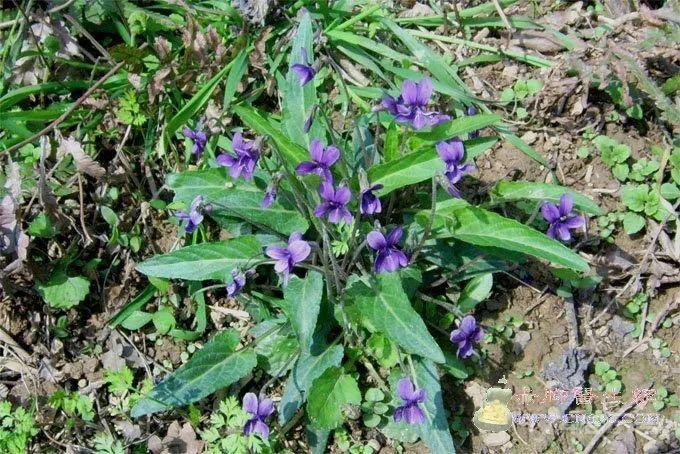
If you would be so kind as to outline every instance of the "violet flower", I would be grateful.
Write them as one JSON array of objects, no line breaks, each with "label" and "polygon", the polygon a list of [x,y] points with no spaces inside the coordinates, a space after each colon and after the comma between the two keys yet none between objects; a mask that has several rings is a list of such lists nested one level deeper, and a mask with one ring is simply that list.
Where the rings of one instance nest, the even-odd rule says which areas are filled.
[{"label": "violet flower", "polygon": [[296,264],[305,260],[309,255],[311,251],[310,245],[302,239],[302,234],[296,230],[290,235],[287,247],[279,246],[268,246],[265,254],[276,261],[274,268],[276,272],[283,274],[284,284],[288,282],[288,278],[290,273]]},{"label": "violet flower", "polygon": [[558,238],[565,242],[571,240],[571,234],[570,230],[580,228],[585,225],[585,218],[581,215],[572,214],[573,208],[573,195],[566,193],[560,197],[559,207],[552,203],[545,201],[541,208],[543,217],[550,225],[547,232],[548,236],[553,239]]},{"label": "violet flower", "polygon": [[291,68],[296,74],[300,86],[303,86],[310,82],[316,76],[316,71],[313,66],[309,65],[308,62],[306,49],[302,48],[301,53],[303,63],[297,63],[292,65]]},{"label": "violet flower", "polygon": [[[469,106],[466,111],[466,115],[468,116],[472,116],[477,115],[477,109],[473,106]],[[478,138],[480,135],[480,130],[476,130],[469,133],[468,132],[468,137],[471,139]]]},{"label": "violet flower", "polygon": [[265,194],[261,202],[261,207],[264,208],[268,208],[275,200],[277,196],[277,188],[272,186],[273,187],[268,187],[265,192]]},{"label": "violet flower", "polygon": [[194,131],[186,127],[183,130],[183,135],[193,141],[192,153],[199,158],[204,151],[207,143],[207,137],[206,133],[202,129],[202,119],[196,125]]},{"label": "violet flower", "polygon": [[336,147],[331,145],[325,148],[319,139],[312,139],[309,150],[312,161],[305,161],[300,163],[296,169],[297,174],[301,175],[305,175],[313,173],[317,174],[328,180],[332,180],[332,175],[330,171],[330,166],[334,164],[339,158],[340,154],[340,150]]},{"label": "violet flower", "polygon": [[353,217],[347,206],[351,198],[351,191],[344,182],[335,189],[331,180],[327,180],[321,183],[319,190],[322,199],[322,203],[317,206],[314,211],[314,215],[320,218],[327,217],[329,223],[338,224],[343,218],[348,225],[352,221]]},{"label": "violet flower", "polygon": [[269,428],[265,421],[274,411],[274,405],[272,399],[264,398],[260,402],[254,393],[246,393],[243,398],[243,409],[252,416],[245,424],[243,430],[243,434],[247,436],[253,433],[259,434],[262,438],[267,439],[269,435]]},{"label": "violet flower", "polygon": [[361,190],[360,197],[360,213],[366,215],[371,215],[375,214],[380,213],[382,208],[380,200],[378,196],[374,194],[374,191],[377,191],[383,188],[383,184],[377,184],[373,185],[369,185],[367,188]]},{"label": "violet flower", "polygon": [[233,298],[240,294],[246,283],[246,275],[242,272],[235,269],[231,271],[232,278],[232,282],[227,285],[227,295],[229,298]]},{"label": "violet flower", "polygon": [[403,234],[403,228],[397,227],[385,237],[379,230],[374,230],[367,235],[367,241],[369,246],[378,252],[375,261],[374,268],[377,273],[388,272],[393,272],[402,267],[408,266],[409,260],[407,256],[397,246]]},{"label": "violet flower", "polygon": [[425,416],[418,404],[424,402],[427,392],[423,389],[416,389],[410,378],[404,377],[397,384],[397,395],[403,400],[404,404],[395,409],[393,416],[395,422],[405,421],[408,424],[418,424],[424,422]]},{"label": "violet flower", "polygon": [[185,232],[190,234],[194,232],[203,220],[205,211],[210,211],[211,207],[210,205],[203,205],[204,198],[200,195],[199,195],[194,198],[191,204],[188,212],[181,210],[176,211],[174,215],[182,221],[186,221]]},{"label": "violet flower", "polygon": [[436,146],[437,152],[445,164],[445,175],[449,183],[447,190],[453,197],[460,197],[460,193],[455,185],[461,180],[463,176],[471,171],[475,167],[471,164],[462,164],[464,158],[465,150],[463,142],[459,138],[455,138],[447,142],[441,140]]},{"label": "violet flower", "polygon": [[252,180],[254,170],[260,157],[259,147],[256,141],[245,140],[239,131],[234,136],[232,142],[232,147],[236,155],[235,157],[227,153],[220,154],[216,159],[217,163],[223,166],[230,167],[230,176],[235,179],[242,175],[247,180]]},{"label": "violet flower", "polygon": [[458,344],[458,356],[462,358],[469,358],[473,353],[473,347],[475,342],[481,341],[484,335],[484,331],[477,323],[474,317],[469,314],[462,319],[459,327],[451,333],[450,338],[451,342]]},{"label": "violet flower", "polygon": [[396,122],[410,123],[414,129],[419,130],[426,126],[434,126],[442,122],[450,119],[450,116],[441,114],[436,111],[429,111],[425,109],[433,92],[433,86],[430,78],[423,78],[419,83],[409,80],[403,82],[400,96],[396,98],[389,96],[385,96],[382,100],[382,107],[394,116]]}]

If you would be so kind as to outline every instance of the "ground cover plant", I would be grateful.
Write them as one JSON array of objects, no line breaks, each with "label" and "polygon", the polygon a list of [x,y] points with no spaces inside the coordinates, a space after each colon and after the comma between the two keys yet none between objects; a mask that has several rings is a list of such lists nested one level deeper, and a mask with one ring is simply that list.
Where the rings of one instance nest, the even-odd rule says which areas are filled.
[{"label": "ground cover plant", "polygon": [[[3,162],[0,214],[3,428],[0,445],[9,452],[357,452],[588,452],[678,450],[677,384],[678,234],[680,143],[678,139],[678,4],[647,2],[625,7],[617,3],[514,2],[234,1],[68,1],[48,3],[13,1],[1,18],[0,148]],[[483,418],[492,411],[502,415],[500,426]]]}]

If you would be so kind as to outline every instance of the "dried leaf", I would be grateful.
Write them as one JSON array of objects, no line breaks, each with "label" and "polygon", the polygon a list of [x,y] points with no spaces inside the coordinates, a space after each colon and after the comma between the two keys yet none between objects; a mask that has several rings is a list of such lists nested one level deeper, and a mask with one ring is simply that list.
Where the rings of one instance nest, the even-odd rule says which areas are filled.
[{"label": "dried leaf", "polygon": [[82,173],[85,173],[97,179],[103,177],[106,172],[104,168],[99,165],[96,161],[86,154],[81,145],[78,141],[71,137],[67,138],[62,138],[58,150],[58,156],[64,156],[65,154],[69,154],[73,157],[77,170]]},{"label": "dried leaf", "polygon": [[204,446],[204,442],[196,439],[196,434],[190,423],[186,423],[180,427],[179,421],[174,421],[168,428],[166,436],[161,440],[156,436],[152,436],[148,441],[148,450],[154,454],[178,453],[187,454],[200,454]]},{"label": "dried leaf", "polygon": [[249,62],[251,67],[255,68],[261,72],[263,76],[267,77],[269,73],[266,67],[267,58],[266,51],[266,42],[269,38],[273,27],[268,26],[262,30],[255,42],[253,51],[249,54]]},{"label": "dried leaf", "polygon": [[403,18],[409,18],[427,16],[431,16],[435,15],[434,11],[427,4],[421,3],[415,3],[413,7],[404,11],[400,13],[398,17]]},{"label": "dried leaf", "polygon": [[550,34],[542,31],[533,30],[529,30],[521,33],[514,33],[511,42],[512,45],[522,48],[535,50],[542,53],[547,54],[558,52],[566,48]]},{"label": "dried leaf", "polygon": [[370,80],[366,78],[358,67],[348,60],[343,58],[339,60],[339,65],[341,68],[343,77],[353,84],[360,86],[367,86],[370,84]]},{"label": "dried leaf", "polygon": [[17,200],[19,199],[21,191],[21,180],[20,169],[19,165],[11,161],[8,166],[7,179],[5,187],[9,192],[14,199]]},{"label": "dried leaf", "polygon": [[270,0],[234,0],[234,7],[238,9],[245,20],[256,25],[264,25],[264,21],[271,7],[274,2]]},{"label": "dried leaf", "polygon": [[171,55],[171,51],[172,47],[169,41],[163,37],[156,37],[153,46],[160,60],[167,60]]}]

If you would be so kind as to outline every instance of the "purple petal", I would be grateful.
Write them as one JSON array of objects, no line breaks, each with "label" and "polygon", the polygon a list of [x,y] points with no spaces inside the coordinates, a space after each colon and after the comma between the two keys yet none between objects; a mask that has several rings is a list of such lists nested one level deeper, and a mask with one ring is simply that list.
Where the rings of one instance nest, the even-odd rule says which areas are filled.
[{"label": "purple petal", "polygon": [[570,193],[566,193],[561,196],[560,201],[559,212],[561,216],[568,216],[572,212],[573,208],[573,197]]},{"label": "purple petal", "polygon": [[318,139],[313,139],[310,144],[309,152],[312,160],[318,163],[322,161],[323,157],[324,149],[323,143]]},{"label": "purple petal", "polygon": [[189,216],[191,221],[194,225],[198,225],[199,224],[203,221],[204,217],[202,214],[196,211],[192,211]]},{"label": "purple petal", "polygon": [[367,236],[367,242],[370,247],[375,250],[381,250],[387,247],[387,242],[383,234],[376,230],[371,232]]},{"label": "purple petal", "polygon": [[299,164],[296,169],[296,173],[299,175],[306,175],[312,173],[313,173],[317,170],[318,166],[316,163],[308,161],[304,161]]},{"label": "purple petal", "polygon": [[431,79],[424,77],[417,85],[417,96],[416,103],[421,106],[427,105],[433,92],[433,85]]},{"label": "purple petal", "polygon": [[393,229],[388,235],[386,239],[387,244],[390,246],[396,245],[400,240],[403,234],[403,229],[399,226]]},{"label": "purple petal", "polygon": [[465,341],[461,347],[459,343],[459,348],[457,353],[459,357],[463,358],[467,358],[471,356],[472,356],[473,348],[473,344],[470,342]]},{"label": "purple petal", "polygon": [[466,333],[464,333],[461,329],[457,329],[452,331],[450,337],[450,341],[454,343],[458,343],[464,341],[467,337]]},{"label": "purple petal", "polygon": [[556,231],[558,236],[562,241],[566,242],[571,240],[571,233],[568,226],[563,223],[556,223],[557,227],[556,226]]},{"label": "purple petal", "polygon": [[424,402],[425,399],[427,394],[425,389],[417,389],[414,394],[412,400],[413,402],[418,403]]},{"label": "purple petal", "polygon": [[294,64],[290,67],[296,74],[300,85],[303,86],[310,82],[314,78],[315,74],[315,70],[311,66],[300,64]]},{"label": "purple petal", "polygon": [[459,328],[462,331],[468,336],[474,333],[477,325],[474,317],[470,315],[466,315],[461,321]]},{"label": "purple petal", "polygon": [[330,203],[324,202],[315,207],[313,213],[317,218],[321,218],[325,216],[330,207]]},{"label": "purple petal", "polygon": [[307,258],[311,252],[311,248],[306,241],[299,240],[295,241],[289,245],[288,250],[290,254],[291,259],[293,263],[297,263],[301,262]]},{"label": "purple petal", "polygon": [[351,192],[349,188],[345,185],[341,185],[335,192],[334,201],[340,204],[345,205],[350,201],[351,197]]},{"label": "purple petal", "polygon": [[418,98],[418,88],[415,82],[409,80],[405,80],[402,85],[401,91],[401,95],[405,103],[411,105],[416,105]]},{"label": "purple petal", "polygon": [[429,120],[428,118],[421,109],[416,109],[415,114],[411,122],[412,126],[417,130],[421,130],[427,125],[429,125]]},{"label": "purple petal", "polygon": [[397,384],[397,393],[399,397],[405,401],[410,401],[413,399],[415,392],[415,388],[412,382],[409,377],[401,378]]},{"label": "purple petal", "polygon": [[299,231],[295,230],[297,231],[292,232],[290,236],[289,237],[288,243],[289,245],[295,241],[303,240],[302,239],[302,235]]},{"label": "purple petal", "polygon": [[243,398],[243,410],[255,416],[258,414],[258,400],[257,396],[253,393],[246,393]]},{"label": "purple petal", "polygon": [[238,162],[236,158],[227,153],[223,153],[216,157],[216,161],[219,165],[228,167],[232,167],[233,166]]},{"label": "purple petal", "polygon": [[403,419],[404,409],[405,407],[403,406],[399,406],[401,407],[396,408],[393,414],[393,418],[395,422],[399,422]]},{"label": "purple petal", "polygon": [[289,255],[287,248],[280,246],[270,246],[265,250],[266,255],[275,260],[280,260],[287,259]]},{"label": "purple petal", "polygon": [[291,270],[290,262],[289,259],[281,259],[283,260],[279,260],[274,264],[274,268],[276,272],[281,273],[289,273]]},{"label": "purple petal", "polygon": [[328,216],[328,221],[331,223],[335,224],[339,223],[342,219],[345,213],[344,212],[343,207],[337,207],[330,210],[329,209]]},{"label": "purple petal", "polygon": [[257,411],[257,415],[262,418],[266,418],[272,414],[274,410],[274,405],[272,399],[264,398],[259,404]]},{"label": "purple petal", "polygon": [[336,192],[333,187],[332,182],[325,181],[320,184],[319,188],[319,192],[322,198],[327,201],[334,201]]},{"label": "purple petal", "polygon": [[416,404],[407,406],[404,410],[404,420],[409,424],[418,424],[422,423],[425,419],[424,413],[422,411]]},{"label": "purple petal", "polygon": [[560,214],[559,210],[556,205],[549,202],[544,202],[541,208],[542,216],[547,222],[552,223],[556,221],[560,218]]},{"label": "purple petal", "polygon": [[382,98],[381,105],[390,113],[395,116],[398,112],[397,107],[398,100],[391,96],[387,95]]},{"label": "purple petal", "polygon": [[547,236],[553,239],[556,239],[557,237],[557,230],[558,224],[556,223],[551,223],[546,233]]},{"label": "purple petal", "polygon": [[336,147],[331,145],[332,146],[327,147],[325,151],[322,153],[322,157],[320,163],[329,167],[335,163],[339,158],[340,154],[340,150]]},{"label": "purple petal", "polygon": [[574,216],[567,218],[564,222],[563,220],[563,225],[567,226],[570,229],[575,229],[583,227],[585,224],[585,219],[583,216],[579,215],[578,216]]}]

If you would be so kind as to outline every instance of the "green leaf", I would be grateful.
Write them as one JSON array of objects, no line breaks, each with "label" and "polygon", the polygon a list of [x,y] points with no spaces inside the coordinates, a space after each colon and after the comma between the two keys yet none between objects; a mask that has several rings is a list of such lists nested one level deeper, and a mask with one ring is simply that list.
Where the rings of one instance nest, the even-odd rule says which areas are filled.
[{"label": "green leaf", "polygon": [[[282,100],[282,126],[288,138],[305,149],[309,146],[309,137],[320,137],[324,133],[324,129],[314,124],[308,135],[303,129],[305,123],[311,112],[313,106],[318,103],[314,81],[307,83],[304,87],[299,84],[296,72],[289,68],[285,81],[280,81],[280,88]],[[314,54],[313,49],[313,30],[311,17],[308,11],[303,10],[299,25],[292,40],[291,51],[289,61],[291,68],[294,63],[300,63],[313,65]],[[302,62],[302,48],[306,51],[308,61]]]},{"label": "green leaf", "polygon": [[[138,312],[155,294],[155,286],[149,283],[141,293],[137,295],[134,299],[124,306],[109,322],[110,327],[114,328],[125,321],[129,317]],[[129,328],[124,325],[127,329],[138,329],[136,328]],[[151,320],[150,316],[147,322]]]},{"label": "green leaf", "polygon": [[670,201],[680,198],[680,188],[676,185],[672,183],[663,183],[660,188],[660,193],[662,197]]},{"label": "green leaf", "polygon": [[595,363],[595,371],[596,375],[603,376],[611,367],[608,362],[603,361],[599,361]]},{"label": "green leaf", "polygon": [[334,366],[328,369],[314,381],[309,393],[307,409],[311,425],[318,428],[327,429],[334,429],[340,426],[344,421],[343,410],[347,404],[361,405],[361,394],[357,382],[352,376],[345,374],[341,367]]},{"label": "green leaf", "polygon": [[82,276],[69,277],[64,269],[57,268],[46,283],[37,283],[36,286],[38,291],[48,305],[53,308],[58,309],[68,309],[77,305],[86,298],[89,292],[90,281]]},{"label": "green leaf", "polygon": [[284,298],[290,305],[290,312],[287,314],[293,328],[298,337],[300,345],[303,351],[309,352],[312,342],[312,337],[314,333],[320,308],[323,291],[323,278],[321,274],[315,271],[310,271],[303,280],[293,275],[284,291]]},{"label": "green leaf", "polygon": [[391,122],[386,132],[385,137],[385,143],[383,149],[383,157],[384,161],[388,163],[395,160],[399,157],[399,131],[397,127],[396,122]]},{"label": "green leaf", "polygon": [[460,310],[464,313],[466,313],[474,309],[475,306],[486,299],[490,294],[493,284],[493,273],[488,273],[473,278],[468,283],[459,297],[457,304]]},{"label": "green leaf", "polygon": [[44,213],[40,213],[32,220],[29,226],[28,230],[28,234],[33,237],[51,238],[59,232],[54,228],[54,227],[50,220]]},{"label": "green leaf", "polygon": [[197,115],[200,110],[206,105],[215,90],[221,81],[230,70],[235,60],[233,60],[223,68],[211,79],[187,102],[183,106],[167,123],[165,127],[165,133],[164,135],[166,143],[169,143],[173,135],[177,130],[188,122],[188,120]]},{"label": "green leaf", "polygon": [[421,439],[429,448],[431,453],[455,453],[455,449],[449,429],[442,397],[442,392],[438,373],[435,364],[425,359],[414,359],[414,368],[415,376],[413,377],[416,387],[426,390],[426,399],[421,405],[426,420],[423,424],[418,424],[416,429],[419,433]]},{"label": "green leaf", "polygon": [[370,330],[384,333],[388,338],[399,345],[407,352],[430,358],[435,362],[444,363],[443,353],[427,329],[421,317],[412,307],[403,289],[399,275],[395,273],[384,273],[376,276],[371,288],[364,282],[358,279],[350,280],[346,294],[346,298],[348,310],[358,313],[359,317]]},{"label": "green leaf", "polygon": [[254,236],[243,236],[234,239],[213,243],[202,243],[185,247],[169,253],[153,257],[139,264],[137,268],[138,271],[149,276],[199,281],[212,279],[223,280],[234,268],[247,267],[262,253],[262,247]]},{"label": "green leaf", "polygon": [[639,185],[633,185],[629,184],[622,187],[620,191],[620,195],[622,203],[631,210],[636,212],[640,212],[644,210],[646,205],[649,192],[649,186],[645,184]]},{"label": "green leaf", "polygon": [[167,184],[175,193],[175,200],[189,204],[198,195],[202,195],[206,202],[213,205],[211,216],[216,217],[227,216],[239,218],[259,226],[265,226],[285,235],[289,235],[296,230],[304,233],[308,227],[308,223],[295,209],[284,207],[279,201],[275,201],[270,207],[264,208],[260,205],[265,193],[252,184],[241,180],[232,183],[225,168],[210,169],[168,175]]},{"label": "green leaf", "polygon": [[392,341],[390,341],[383,333],[377,332],[371,335],[368,340],[366,346],[371,355],[375,357],[378,362],[381,366],[389,369],[393,367],[397,364],[399,359],[397,350]]},{"label": "green leaf", "polygon": [[[384,188],[377,193],[381,195],[385,195],[396,189],[430,179],[433,175],[444,171],[444,164],[435,149],[432,147],[423,151],[418,151],[410,153],[395,160],[376,166],[372,166],[368,173],[369,179],[373,184],[383,184]],[[484,137],[465,141],[467,157],[478,155],[495,144],[498,139],[494,137]]]},{"label": "green leaf", "polygon": [[[451,237],[474,245],[500,248],[530,255],[569,268],[579,271],[589,271],[589,266],[585,260],[559,242],[532,228],[513,220],[483,209],[467,205],[464,201],[453,199],[438,204],[433,225],[433,235],[437,238]],[[422,225],[428,221],[431,212],[427,210],[417,213],[417,220]]]},{"label": "green leaf", "polygon": [[569,188],[557,185],[542,183],[515,181],[508,181],[500,180],[492,190],[492,195],[495,200],[506,201],[529,200],[538,202],[547,201],[557,204],[563,194],[568,193],[573,196],[575,207],[584,212],[594,215],[600,215],[601,211],[598,205],[589,198]]},{"label": "green leaf", "polygon": [[496,114],[476,114],[478,115],[460,117],[440,124],[436,126],[430,131],[416,133],[415,136],[424,141],[433,142],[437,142],[461,135],[470,132],[494,125],[500,122],[502,117]]},{"label": "green leaf", "polygon": [[256,356],[253,351],[245,349],[235,350],[241,339],[238,331],[232,329],[219,333],[191,357],[189,361],[156,386],[146,397],[135,405],[131,412],[131,416],[135,418],[171,408],[178,408],[198,400],[220,389],[230,385],[250,373],[256,364]]},{"label": "green leaf", "polygon": [[130,313],[120,324],[124,328],[130,330],[136,330],[141,328],[151,321],[154,317],[154,315],[150,313],[137,310]]},{"label": "green leaf", "polygon": [[612,169],[612,172],[615,177],[620,181],[624,181],[628,178],[630,171],[630,169],[627,164],[623,163],[615,165]]},{"label": "green leaf", "polygon": [[342,345],[336,345],[325,349],[317,354],[302,353],[295,365],[284,388],[283,396],[279,405],[279,423],[283,425],[290,420],[306,399],[308,392],[312,385],[313,381],[330,367],[340,365],[344,355],[344,351]]},{"label": "green leaf", "polygon": [[270,119],[266,118],[256,109],[252,107],[241,105],[236,105],[231,108],[247,126],[259,134],[270,137],[275,143],[285,158],[290,167],[294,167],[301,162],[309,158],[307,150],[289,139],[287,135],[283,133],[280,125],[273,123]]},{"label": "green leaf", "polygon": [[248,67],[247,59],[251,49],[243,49],[233,61],[233,65],[227,77],[223,98],[224,100],[222,109],[226,111],[234,98],[239,83]]},{"label": "green leaf", "polygon": [[165,334],[169,332],[176,325],[176,321],[174,317],[173,311],[167,307],[162,307],[154,313],[152,317],[152,321],[157,331],[161,334]]},{"label": "green leaf", "polygon": [[117,226],[119,221],[117,216],[115,212],[110,208],[104,205],[102,205],[100,209],[102,216],[107,223],[110,227],[113,227]]},{"label": "green leaf", "polygon": [[623,219],[623,226],[626,233],[630,235],[637,233],[645,227],[646,223],[646,219],[642,216],[636,213],[630,212],[626,212]]}]

